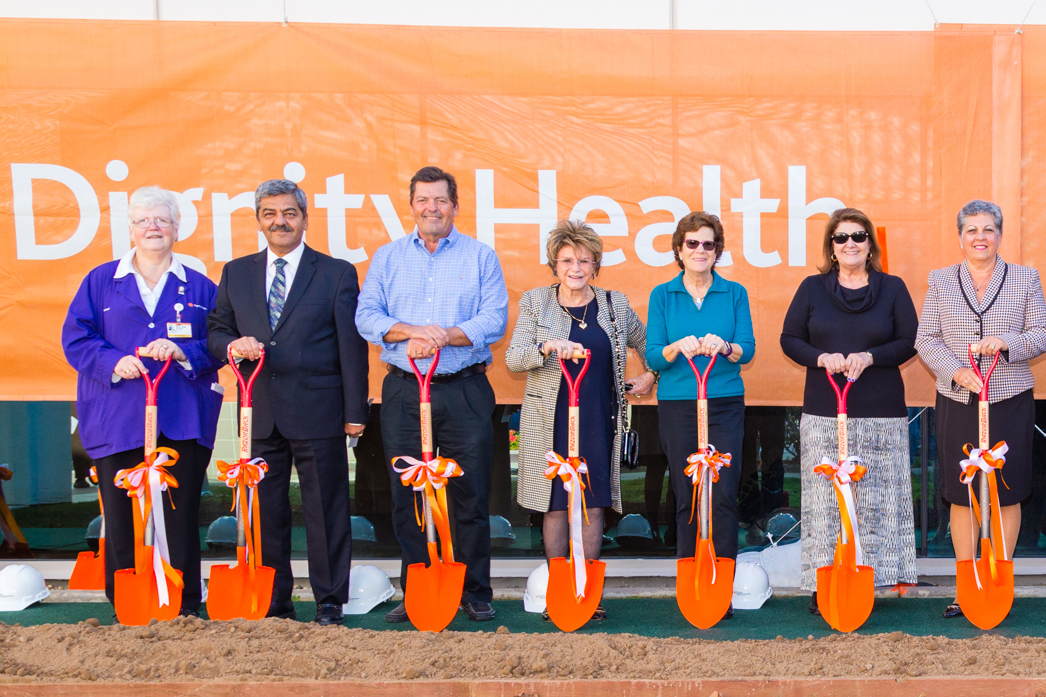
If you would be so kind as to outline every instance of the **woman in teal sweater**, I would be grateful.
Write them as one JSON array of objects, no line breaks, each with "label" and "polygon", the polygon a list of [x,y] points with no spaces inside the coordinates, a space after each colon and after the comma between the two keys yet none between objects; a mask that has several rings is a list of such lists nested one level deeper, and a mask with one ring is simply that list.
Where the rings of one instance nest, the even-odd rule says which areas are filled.
[{"label": "woman in teal sweater", "polygon": [[740,366],[753,358],[755,344],[747,291],[738,283],[726,280],[713,270],[724,249],[723,225],[717,216],[703,212],[693,212],[681,219],[673,236],[672,248],[682,272],[670,281],[654,288],[650,296],[647,329],[647,361],[650,368],[661,373],[657,392],[661,445],[669,459],[670,475],[676,502],[677,557],[693,556],[697,538],[697,517],[691,521],[692,481],[684,473],[689,455],[697,451],[697,381],[688,363],[679,353],[692,358],[702,372],[713,354],[720,354],[710,374],[708,388],[709,420],[709,442],[719,452],[732,454],[731,466],[721,469],[719,481],[712,487],[712,534],[717,556],[736,558],[738,543],[737,491],[740,477],[745,405]]}]

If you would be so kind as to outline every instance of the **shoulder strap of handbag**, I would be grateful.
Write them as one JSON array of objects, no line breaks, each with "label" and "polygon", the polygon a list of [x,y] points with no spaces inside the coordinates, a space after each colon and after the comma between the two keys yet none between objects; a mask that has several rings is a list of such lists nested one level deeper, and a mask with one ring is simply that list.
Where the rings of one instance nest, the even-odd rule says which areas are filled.
[{"label": "shoulder strap of handbag", "polygon": [[620,409],[622,432],[626,434],[629,429],[627,402],[624,385],[625,380],[624,371],[624,365],[618,370],[618,363],[616,359],[616,355],[618,348],[618,332],[611,291],[607,289],[606,297],[609,313],[613,337],[612,336],[613,349],[612,360],[614,360],[616,380],[620,405],[625,405],[625,409]]}]

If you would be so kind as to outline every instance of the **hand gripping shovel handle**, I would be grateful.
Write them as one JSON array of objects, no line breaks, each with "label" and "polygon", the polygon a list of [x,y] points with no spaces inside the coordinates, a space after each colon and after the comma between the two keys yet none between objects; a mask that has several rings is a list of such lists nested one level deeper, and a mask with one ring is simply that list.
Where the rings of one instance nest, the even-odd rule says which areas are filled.
[{"label": "hand gripping shovel handle", "polygon": [[[994,360],[986,373],[982,374],[971,343],[968,352],[971,367],[983,384],[979,396],[978,428],[979,432],[979,449],[986,450],[991,447],[989,439],[989,380],[1000,359],[1001,353],[996,353]],[[982,471],[979,477],[979,490],[978,494],[980,510],[980,538],[985,539],[990,537],[991,514],[990,507],[990,496],[988,478]],[[1005,559],[1006,550],[1002,551]]]},{"label": "hand gripping shovel handle", "polygon": [[[419,384],[420,397],[419,402],[420,425],[422,444],[422,460],[429,463],[434,457],[434,450],[432,430],[431,401],[431,380],[435,373],[439,360],[440,350],[436,349],[433,354],[431,363],[426,373],[422,375],[413,358],[408,356],[408,360]],[[426,492],[422,492],[423,514],[425,523],[426,539],[430,550],[434,549],[436,542],[436,532],[431,508],[428,497]],[[449,549],[444,551],[444,555],[449,557],[452,562],[453,553]]]},{"label": "hand gripping shovel handle", "polygon": [[[719,354],[715,353],[711,356],[703,373],[699,370],[694,362],[690,357],[686,357],[697,381],[698,391],[697,407],[698,447],[699,452],[707,451],[708,441],[708,419],[707,388],[710,374]],[[699,517],[700,539],[705,540],[709,539],[710,501],[710,484],[709,480],[703,480],[701,488],[701,500],[699,504]],[[711,472],[706,470],[702,475],[702,479],[711,477]]]}]

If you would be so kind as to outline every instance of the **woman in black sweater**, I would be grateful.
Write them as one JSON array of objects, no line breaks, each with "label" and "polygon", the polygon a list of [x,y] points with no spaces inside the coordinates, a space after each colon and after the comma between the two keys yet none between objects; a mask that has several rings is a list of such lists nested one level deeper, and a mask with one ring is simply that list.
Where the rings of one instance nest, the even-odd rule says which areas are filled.
[{"label": "woman in black sweater", "polygon": [[[903,279],[883,273],[879,248],[870,219],[859,210],[846,208],[835,211],[826,225],[821,273],[805,278],[797,290],[785,318],[781,339],[784,354],[807,369],[800,433],[802,486],[802,589],[816,591],[816,569],[831,564],[840,525],[838,506],[831,481],[813,471],[824,459],[837,462],[837,401],[825,371],[831,371],[841,388],[847,379],[855,380],[847,398],[849,455],[859,457],[867,471],[854,488],[858,513],[858,530],[865,564],[873,567],[876,586],[917,582],[907,415],[900,366],[916,355],[914,344],[919,320]],[[815,591],[809,609],[818,615]]]}]

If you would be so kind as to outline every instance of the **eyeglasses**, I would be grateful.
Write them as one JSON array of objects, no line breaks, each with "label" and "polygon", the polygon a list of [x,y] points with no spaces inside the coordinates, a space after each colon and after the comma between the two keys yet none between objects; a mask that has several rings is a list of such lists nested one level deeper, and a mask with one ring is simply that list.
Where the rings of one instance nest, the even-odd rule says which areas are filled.
[{"label": "eyeglasses", "polygon": [[132,221],[132,223],[135,228],[143,230],[148,230],[154,222],[156,226],[161,229],[169,229],[173,224],[173,220],[166,218],[143,218]]},{"label": "eyeglasses", "polygon": [[704,241],[692,239],[688,239],[684,241],[685,246],[690,250],[695,250],[701,247],[706,251],[714,251],[716,248],[716,242],[707,240]]},{"label": "eyeglasses", "polygon": [[556,260],[556,262],[560,267],[570,268],[576,265],[583,269],[588,269],[593,267],[595,263],[594,260],[577,260],[569,258],[561,258]]},{"label": "eyeglasses", "polygon": [[869,236],[866,231],[858,231],[850,233],[835,233],[832,237],[833,242],[836,244],[843,245],[847,243],[847,240],[852,239],[855,243],[860,244],[865,242]]}]

